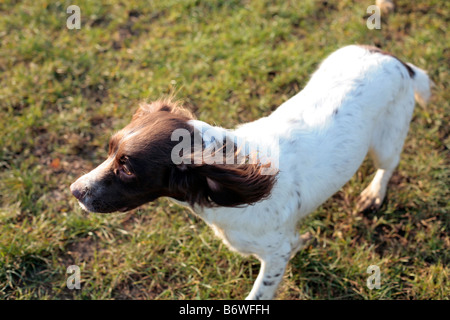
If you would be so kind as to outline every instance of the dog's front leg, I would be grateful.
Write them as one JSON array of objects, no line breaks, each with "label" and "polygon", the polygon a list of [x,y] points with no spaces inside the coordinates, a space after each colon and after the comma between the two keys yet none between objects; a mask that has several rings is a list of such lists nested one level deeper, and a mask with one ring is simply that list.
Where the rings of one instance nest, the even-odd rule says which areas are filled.
[{"label": "dog's front leg", "polygon": [[280,283],[284,274],[286,267],[290,257],[290,252],[286,252],[284,253],[278,253],[268,256],[264,258],[260,258],[261,263],[261,267],[260,271],[251,291],[245,300],[268,300],[273,298]]}]

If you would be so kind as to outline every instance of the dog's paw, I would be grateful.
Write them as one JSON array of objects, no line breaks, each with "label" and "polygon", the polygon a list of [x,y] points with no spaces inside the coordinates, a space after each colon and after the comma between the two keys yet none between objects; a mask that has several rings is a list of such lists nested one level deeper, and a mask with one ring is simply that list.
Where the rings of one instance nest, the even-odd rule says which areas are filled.
[{"label": "dog's paw", "polygon": [[358,212],[378,211],[383,203],[384,197],[384,195],[381,195],[380,192],[375,192],[369,187],[362,192],[357,203],[356,207]]},{"label": "dog's paw", "polygon": [[313,238],[311,233],[310,232],[306,232],[298,237],[296,244],[292,247],[290,258],[293,258],[299,250],[303,249],[309,242],[312,238]]}]

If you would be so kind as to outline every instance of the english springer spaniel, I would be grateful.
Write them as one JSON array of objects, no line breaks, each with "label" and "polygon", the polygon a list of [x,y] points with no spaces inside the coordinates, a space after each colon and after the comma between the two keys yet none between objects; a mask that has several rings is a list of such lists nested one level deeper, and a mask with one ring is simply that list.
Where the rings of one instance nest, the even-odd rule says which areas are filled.
[{"label": "english springer spaniel", "polygon": [[425,71],[374,47],[353,45],[338,49],[323,62],[302,91],[284,103],[268,116],[230,130],[210,125],[195,119],[190,112],[170,100],[162,100],[140,106],[129,124],[110,139],[108,158],[95,169],[81,177],[69,187],[84,210],[104,213],[130,210],[161,197],[168,197],[189,208],[209,225],[231,249],[245,255],[253,255],[261,261],[260,272],[247,299],[269,299],[273,298],[290,259],[305,243],[305,236],[300,236],[296,227],[301,219],[313,211],[343,186],[356,172],[368,153],[372,158],[377,170],[374,179],[361,195],[357,206],[360,211],[379,208],[385,196],[387,184],[394,170],[398,164],[413,112],[415,101],[424,106],[430,96],[430,81]]}]

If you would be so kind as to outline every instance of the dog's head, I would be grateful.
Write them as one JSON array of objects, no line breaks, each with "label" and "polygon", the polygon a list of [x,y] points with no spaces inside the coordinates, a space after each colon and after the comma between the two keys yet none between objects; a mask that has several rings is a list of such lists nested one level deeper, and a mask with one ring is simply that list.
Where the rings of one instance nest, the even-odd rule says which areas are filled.
[{"label": "dog's head", "polygon": [[[238,206],[254,203],[268,196],[275,181],[275,175],[260,174],[265,165],[258,163],[249,163],[245,161],[238,164],[215,163],[201,157],[199,162],[193,161],[196,128],[192,123],[193,117],[191,113],[169,101],[158,101],[151,104],[141,105],[127,126],[111,137],[109,144],[108,158],[95,169],[81,177],[70,186],[71,191],[85,211],[104,213],[118,211],[128,211],[160,197],[170,197],[191,205],[210,206]],[[174,155],[179,155],[179,140],[174,138],[174,132],[181,132],[188,134],[190,156],[184,149],[181,161],[174,160]],[[202,140],[202,150],[206,146]],[[236,151],[236,145],[232,149]]]}]

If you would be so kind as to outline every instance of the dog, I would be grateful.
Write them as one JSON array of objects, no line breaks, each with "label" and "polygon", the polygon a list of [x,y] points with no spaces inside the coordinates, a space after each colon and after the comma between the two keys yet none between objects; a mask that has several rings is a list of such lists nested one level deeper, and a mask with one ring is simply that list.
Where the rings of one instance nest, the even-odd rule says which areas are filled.
[{"label": "dog", "polygon": [[312,212],[342,187],[357,171],[368,153],[377,170],[372,182],[362,193],[357,207],[361,211],[380,208],[385,196],[388,182],[398,163],[413,113],[415,100],[424,107],[429,99],[431,82],[425,71],[375,47],[351,45],[335,51],[323,61],[303,90],[284,103],[268,116],[230,130],[208,124],[194,118],[192,114],[178,103],[166,99],[140,105],[129,124],[111,137],[107,159],[95,169],[76,180],[69,188],[84,210],[103,213],[131,210],[160,197],[167,197],[189,208],[209,225],[228,247],[244,255],[253,255],[261,261],[261,268],[247,299],[273,299],[283,276],[288,262],[304,245],[307,236],[299,234],[296,227],[301,219]]}]

